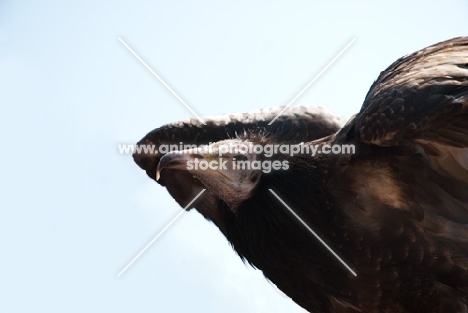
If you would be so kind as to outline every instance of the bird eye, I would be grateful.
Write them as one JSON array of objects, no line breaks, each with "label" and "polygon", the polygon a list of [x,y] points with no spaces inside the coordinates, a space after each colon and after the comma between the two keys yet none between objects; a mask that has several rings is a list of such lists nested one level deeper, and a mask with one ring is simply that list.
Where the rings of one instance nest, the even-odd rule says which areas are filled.
[{"label": "bird eye", "polygon": [[235,157],[236,161],[247,161],[248,159],[249,158],[245,155],[236,155]]}]

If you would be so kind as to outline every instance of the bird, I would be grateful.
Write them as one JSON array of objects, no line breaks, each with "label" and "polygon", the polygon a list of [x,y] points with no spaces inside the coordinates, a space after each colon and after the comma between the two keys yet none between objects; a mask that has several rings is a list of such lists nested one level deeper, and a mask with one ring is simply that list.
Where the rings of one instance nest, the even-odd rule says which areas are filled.
[{"label": "bird", "polygon": [[[438,43],[398,59],[379,75],[365,96],[361,110],[346,122],[338,116],[316,107],[275,108],[205,118],[206,125],[194,119],[165,125],[148,133],[136,146],[159,146],[172,145],[180,147],[167,152],[134,152],[134,160],[150,178],[165,186],[173,198],[184,208],[202,189],[206,190],[191,206],[216,225],[242,260],[263,272],[264,276],[300,306],[310,312],[365,313],[383,312],[402,313],[427,312],[442,313],[468,313],[468,37],[459,37]],[[271,152],[270,148],[281,146],[287,150]],[[275,116],[284,111],[275,122],[268,125]],[[196,167],[202,162],[215,166]]]}]

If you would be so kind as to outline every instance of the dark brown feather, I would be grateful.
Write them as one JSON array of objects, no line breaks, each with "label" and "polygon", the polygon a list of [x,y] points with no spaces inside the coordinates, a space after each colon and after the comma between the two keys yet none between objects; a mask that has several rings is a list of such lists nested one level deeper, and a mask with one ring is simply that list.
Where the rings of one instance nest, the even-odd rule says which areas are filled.
[{"label": "dark brown feather", "polygon": [[[196,121],[166,125],[148,134],[139,144],[189,143],[204,144],[217,141],[216,145],[232,145],[239,141],[261,144],[310,142],[305,145],[354,144],[357,152],[352,155],[275,155],[270,158],[256,156],[261,160],[275,159],[288,161],[289,169],[263,173],[252,189],[234,208],[226,195],[221,193],[229,178],[237,177],[236,186],[253,185],[241,179],[250,175],[234,175],[230,172],[194,172],[181,167],[164,169],[160,181],[182,206],[190,201],[201,188],[209,189],[194,206],[219,227],[242,259],[260,270],[285,293],[297,303],[311,312],[340,313],[360,312],[373,313],[381,312],[402,313],[430,312],[437,313],[468,313],[468,38],[456,38],[432,46],[400,59],[381,74],[368,92],[361,111],[339,130],[335,119],[328,121],[325,114],[308,115],[307,109],[280,118],[270,130],[266,125],[274,115],[265,112],[233,118],[211,119],[204,128]],[[273,189],[358,275],[354,277],[271,193]],[[161,154],[135,155],[136,162],[154,179]],[[223,141],[231,137],[241,139]]]}]

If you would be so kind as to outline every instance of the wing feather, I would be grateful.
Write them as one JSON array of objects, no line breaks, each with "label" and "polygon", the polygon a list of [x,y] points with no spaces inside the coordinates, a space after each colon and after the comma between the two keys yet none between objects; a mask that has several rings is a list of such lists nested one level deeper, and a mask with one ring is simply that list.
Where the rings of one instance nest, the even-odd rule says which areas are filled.
[{"label": "wing feather", "polygon": [[402,146],[420,145],[426,152],[437,170],[442,173],[468,182],[468,37],[463,37],[436,44],[398,60],[380,75],[367,94],[363,106],[354,123],[361,141],[367,144],[382,146]]}]

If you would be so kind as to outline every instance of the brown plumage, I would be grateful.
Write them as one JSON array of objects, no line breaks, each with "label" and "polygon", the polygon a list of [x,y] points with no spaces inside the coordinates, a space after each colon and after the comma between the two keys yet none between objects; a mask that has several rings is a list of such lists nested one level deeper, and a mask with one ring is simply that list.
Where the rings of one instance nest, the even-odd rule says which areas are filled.
[{"label": "brown plumage", "polygon": [[[260,270],[285,293],[310,312],[468,312],[468,38],[457,38],[432,46],[398,60],[380,75],[366,96],[361,111],[342,127],[341,121],[329,113],[303,108],[288,113],[270,127],[266,125],[275,114],[274,110],[245,115],[209,119],[206,128],[197,123],[177,123],[162,127],[148,134],[139,144],[189,143],[204,144],[212,142],[210,151],[199,149],[161,154],[135,154],[135,161],[155,180],[157,171],[161,176],[159,183],[165,186],[180,205],[184,206],[203,188],[208,189],[193,206],[201,213],[216,224],[242,258]],[[355,145],[355,154],[298,154],[293,156],[277,153],[270,156],[252,153],[226,153],[221,157],[230,166],[222,170],[200,170],[187,168],[188,161],[217,159],[219,150],[237,147],[241,145],[295,143],[307,141],[306,145]],[[308,232],[268,190],[274,190],[357,274],[356,278]],[[266,172],[256,169],[232,170],[233,159],[249,161],[287,161],[288,168]]]}]

